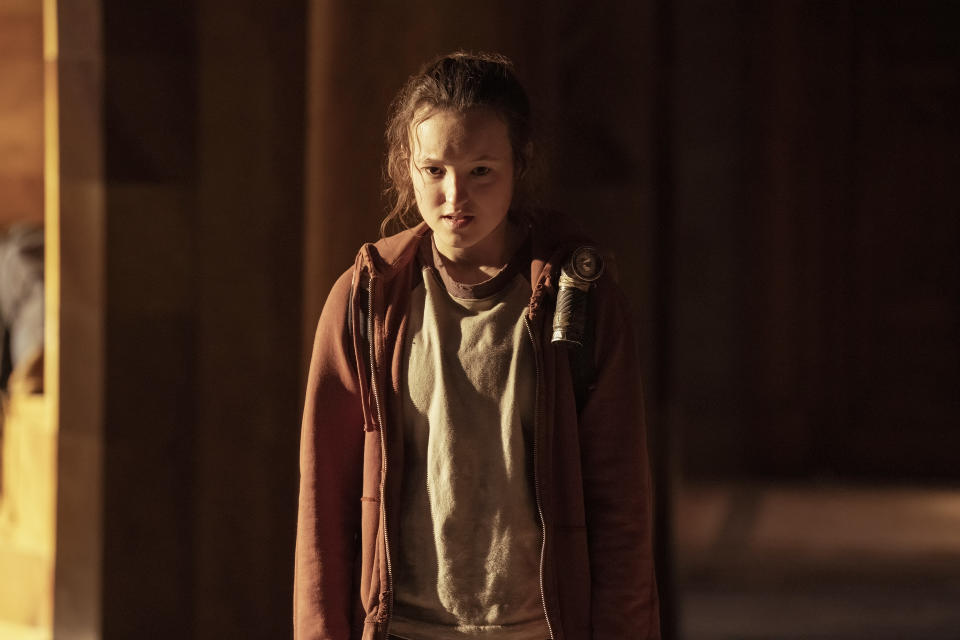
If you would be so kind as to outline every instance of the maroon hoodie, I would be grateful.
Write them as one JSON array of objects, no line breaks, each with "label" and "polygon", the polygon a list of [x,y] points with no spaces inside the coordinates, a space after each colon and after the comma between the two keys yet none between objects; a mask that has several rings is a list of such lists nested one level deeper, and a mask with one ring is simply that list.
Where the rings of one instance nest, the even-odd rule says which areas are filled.
[{"label": "maroon hoodie", "polygon": [[[570,226],[559,214],[550,214],[531,227],[530,304],[526,322],[535,351],[537,389],[534,446],[535,490],[543,534],[540,579],[545,614],[554,640],[647,640],[660,638],[657,597],[652,554],[651,492],[636,347],[625,301],[608,270],[593,289],[596,378],[578,416],[566,345],[551,343],[551,323],[559,268],[572,249],[586,242],[582,235],[560,230]],[[294,629],[297,640],[383,640],[388,634],[393,594],[392,566],[404,456],[402,434],[395,417],[401,415],[400,380],[409,296],[417,273],[415,257],[420,240],[430,229],[424,224],[362,247],[353,266],[334,285],[319,320],[308,381],[301,440],[300,465],[301,472],[294,591]],[[367,330],[350,330],[362,322]]]}]

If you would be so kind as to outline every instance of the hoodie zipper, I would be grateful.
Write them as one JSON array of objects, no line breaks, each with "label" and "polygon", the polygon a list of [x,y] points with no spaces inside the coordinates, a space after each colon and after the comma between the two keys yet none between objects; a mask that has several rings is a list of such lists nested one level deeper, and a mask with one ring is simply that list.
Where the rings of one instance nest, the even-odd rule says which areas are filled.
[{"label": "hoodie zipper", "polygon": [[547,606],[544,584],[544,574],[546,543],[546,528],[541,501],[541,495],[539,477],[537,470],[538,453],[537,448],[539,426],[541,422],[540,418],[541,370],[540,354],[528,316],[524,314],[524,323],[533,348],[536,374],[535,385],[536,390],[534,424],[533,452],[534,460],[534,485],[537,510],[540,521],[542,534],[539,570],[539,583],[542,606],[549,633],[550,640],[555,638]]},{"label": "hoodie zipper", "polygon": [[380,489],[381,525],[384,535],[386,569],[387,567],[387,611],[385,619],[385,636],[389,635],[390,618],[392,613],[393,579],[387,523],[385,495],[385,485],[387,470],[387,456],[385,432],[376,376],[376,366],[374,344],[374,327],[373,304],[374,280],[372,274],[368,277],[368,338],[371,380],[370,386],[374,401],[380,433],[381,455],[382,460]]}]

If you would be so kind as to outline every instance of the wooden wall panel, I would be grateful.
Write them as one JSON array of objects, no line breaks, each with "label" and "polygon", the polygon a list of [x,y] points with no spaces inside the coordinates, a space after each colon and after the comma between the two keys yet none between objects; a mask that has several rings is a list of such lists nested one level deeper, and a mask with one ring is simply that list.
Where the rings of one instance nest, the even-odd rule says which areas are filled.
[{"label": "wooden wall panel", "polygon": [[699,1],[682,2],[678,11],[678,107],[676,159],[678,213],[676,339],[673,404],[683,436],[684,466],[693,475],[753,475],[909,478],[958,476],[948,453],[960,446],[955,425],[958,417],[960,282],[956,196],[951,177],[958,173],[957,128],[950,115],[960,108],[960,48],[954,35],[960,26],[960,11],[948,2],[798,2],[742,2],[723,5]]},{"label": "wooden wall panel", "polygon": [[59,522],[55,622],[57,638],[202,637],[289,636],[301,394],[299,387],[304,76],[305,4],[170,2],[60,2],[60,14],[61,182],[62,344]]},{"label": "wooden wall panel", "polygon": [[0,227],[17,221],[43,222],[43,61],[41,0],[9,0],[0,5]]},{"label": "wooden wall panel", "polygon": [[297,501],[300,423],[303,396],[300,386],[304,197],[304,135],[306,43],[306,1],[273,2],[204,0],[197,5],[198,77],[196,272],[196,432],[194,436],[194,632],[197,637],[288,637],[292,615],[293,561]]},{"label": "wooden wall panel", "polygon": [[955,116],[960,110],[960,8],[953,3],[930,1],[910,3],[881,2],[860,17],[852,41],[856,67],[856,157],[852,176],[854,216],[851,222],[856,243],[849,250],[851,296],[845,308],[850,378],[850,412],[854,417],[833,455],[838,464],[866,474],[890,469],[917,476],[960,477],[954,453],[960,446],[960,316],[960,207],[956,184],[960,171],[960,129]]}]

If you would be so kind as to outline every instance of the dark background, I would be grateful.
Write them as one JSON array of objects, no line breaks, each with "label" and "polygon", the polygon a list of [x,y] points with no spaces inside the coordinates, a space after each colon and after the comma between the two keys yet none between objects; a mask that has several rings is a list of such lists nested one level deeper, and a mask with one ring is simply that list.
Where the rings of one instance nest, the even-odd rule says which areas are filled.
[{"label": "dark background", "polygon": [[[408,74],[427,58],[459,48],[501,51],[514,59],[538,109],[547,174],[543,201],[581,218],[619,256],[621,279],[634,307],[643,356],[661,519],[659,537],[667,636],[676,637],[683,612],[684,595],[727,592],[735,567],[693,584],[683,574],[683,519],[675,516],[689,486],[959,486],[960,232],[955,179],[960,173],[960,23],[956,3],[944,1],[682,1],[517,3],[350,3],[91,0],[61,3],[59,69],[62,198],[61,445],[56,618],[58,638],[99,627],[104,638],[288,637],[290,630],[300,408],[310,338],[327,290],[363,241],[375,239],[382,212],[383,127],[389,101]],[[749,615],[735,633],[687,637],[751,637]]]}]

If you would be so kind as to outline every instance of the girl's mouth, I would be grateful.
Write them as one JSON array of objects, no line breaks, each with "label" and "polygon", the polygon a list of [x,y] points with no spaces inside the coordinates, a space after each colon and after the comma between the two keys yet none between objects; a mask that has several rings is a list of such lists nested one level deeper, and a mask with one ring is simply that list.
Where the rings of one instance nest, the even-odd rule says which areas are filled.
[{"label": "girl's mouth", "polygon": [[463,229],[471,223],[473,219],[473,216],[465,215],[445,215],[441,217],[447,226],[455,230]]}]

